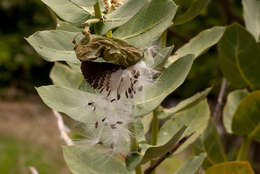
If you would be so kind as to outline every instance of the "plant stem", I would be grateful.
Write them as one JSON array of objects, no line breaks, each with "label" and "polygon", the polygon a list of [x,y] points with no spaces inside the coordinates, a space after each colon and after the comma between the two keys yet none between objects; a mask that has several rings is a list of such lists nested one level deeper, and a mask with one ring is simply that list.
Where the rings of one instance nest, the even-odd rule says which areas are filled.
[{"label": "plant stem", "polygon": [[102,18],[102,14],[100,6],[100,1],[98,0],[96,4],[94,6],[95,17],[101,19]]},{"label": "plant stem", "polygon": [[220,118],[221,110],[223,103],[223,101],[225,94],[227,86],[227,81],[224,77],[222,80],[221,86],[218,97],[216,106],[213,113],[213,117],[215,120],[219,120]]},{"label": "plant stem", "polygon": [[[159,128],[159,120],[157,114],[157,110],[156,108],[153,112],[152,127],[152,134],[151,143],[152,145],[156,145],[157,143]],[[152,173],[153,174],[157,173],[156,172],[155,168]],[[151,163],[152,166],[155,161],[153,160],[152,160]]]},{"label": "plant stem", "polygon": [[[131,144],[130,148],[131,152],[137,152],[138,150],[139,145],[138,144],[136,137],[136,132],[135,123],[131,123],[130,128],[130,129],[132,133],[131,140]],[[141,165],[138,165],[135,169],[136,174],[142,174],[142,170]]]},{"label": "plant stem", "polygon": [[247,160],[248,149],[249,149],[251,143],[251,139],[249,137],[245,136],[244,138],[243,136],[243,143],[241,144],[239,152],[237,157],[237,161],[243,161]]},{"label": "plant stem", "polygon": [[167,43],[167,31],[168,30],[164,31],[160,38],[160,48],[165,48]]}]

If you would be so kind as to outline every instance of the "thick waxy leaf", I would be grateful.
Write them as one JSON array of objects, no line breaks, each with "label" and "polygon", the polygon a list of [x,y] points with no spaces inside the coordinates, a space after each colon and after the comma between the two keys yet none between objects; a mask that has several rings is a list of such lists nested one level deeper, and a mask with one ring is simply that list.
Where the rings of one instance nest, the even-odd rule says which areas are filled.
[{"label": "thick waxy leaf", "polygon": [[132,172],[129,172],[122,163],[118,160],[109,155],[102,151],[102,149],[98,149],[93,147],[88,147],[84,146],[64,146],[63,149],[64,156],[65,160],[73,174],[132,174]]},{"label": "thick waxy leaf", "polygon": [[163,126],[161,128],[158,137],[158,142],[159,144],[163,144],[167,142],[171,139],[172,135],[176,134],[176,133],[182,126],[186,126],[187,128],[184,133],[182,137],[187,136],[193,133],[193,135],[180,147],[176,153],[183,151],[186,147],[199,137],[207,127],[208,122],[210,115],[209,107],[206,101],[207,100],[204,100],[192,107],[178,113],[171,119],[165,122]]},{"label": "thick waxy leaf", "polygon": [[149,0],[128,0],[127,2],[122,5],[122,6],[112,12],[104,16],[105,20],[102,24],[99,24],[98,29],[99,34],[105,34],[110,30],[120,26],[126,23],[127,22],[141,10],[143,6],[149,2]]},{"label": "thick waxy leaf", "polygon": [[63,64],[59,63],[56,62],[53,67],[50,74],[50,78],[52,79],[53,83],[54,84],[58,86],[72,88],[78,89],[83,81],[84,79],[82,73],[75,71],[67,66]]},{"label": "thick waxy leaf", "polygon": [[176,16],[174,20],[174,25],[179,25],[187,22],[191,20],[200,14],[201,11],[205,8],[206,8],[209,2],[209,0],[194,0],[196,1],[192,1],[192,3],[187,11],[182,14]]},{"label": "thick waxy leaf", "polygon": [[71,0],[72,2],[78,5],[86,7],[90,7],[95,5],[98,1],[99,0]]},{"label": "thick waxy leaf", "polygon": [[156,69],[161,70],[164,68],[165,63],[166,63],[168,58],[172,52],[172,51],[174,47],[175,46],[171,46],[169,47],[168,47],[161,49],[157,55],[155,55],[157,56],[153,58],[154,60],[153,65],[152,63],[152,67]]},{"label": "thick waxy leaf", "polygon": [[231,128],[232,124],[232,120],[236,110],[238,106],[242,99],[248,95],[248,91],[246,90],[237,90],[232,92],[228,95],[226,104],[224,108],[223,115],[223,121],[225,128],[228,133],[232,133],[232,129]]},{"label": "thick waxy leaf", "polygon": [[37,32],[32,35],[26,39],[30,44],[36,51],[36,52],[42,56],[45,60],[53,62],[56,61],[66,61],[74,63],[80,63],[80,62],[76,57],[75,51],[73,50],[74,46],[72,42],[74,38],[78,33],[74,32],[70,32],[59,30],[51,30],[47,31],[43,31]]},{"label": "thick waxy leaf", "polygon": [[161,112],[159,116],[162,120],[162,118],[166,118],[170,116],[186,109],[195,105],[205,98],[210,92],[212,88],[207,88],[207,89],[199,93],[198,93],[191,97],[182,101],[175,106],[169,109],[164,109],[162,113]]},{"label": "thick waxy leaf", "polygon": [[135,102],[135,115],[138,116],[142,116],[149,113],[150,112],[158,106],[163,100],[166,97],[178,87],[183,83],[190,70],[191,66],[193,62],[193,55],[188,55],[184,57],[175,62],[165,70],[161,76],[154,83],[154,84],[145,88],[142,94],[142,96],[138,97]]},{"label": "thick waxy leaf", "polygon": [[205,152],[207,153],[207,157],[205,162],[203,166],[206,168],[207,168],[213,165],[226,161],[226,157],[221,140],[217,131],[214,121],[211,119],[210,118],[209,123],[207,128],[196,142],[195,144],[195,148],[201,152]]},{"label": "thick waxy leaf", "polygon": [[260,57],[259,59],[260,52],[260,48],[251,34],[244,29],[243,27],[238,24],[233,24],[226,29],[225,33],[220,41],[218,45],[220,65],[222,71],[227,79],[237,87],[241,87],[250,86],[251,89],[260,88]]},{"label": "thick waxy leaf", "polygon": [[171,0],[151,0],[150,4],[147,4],[133,17],[126,23],[118,28],[113,34],[114,37],[124,40],[136,47],[143,48],[149,46],[154,41],[172,24],[172,20],[176,12],[177,8],[176,4]]},{"label": "thick waxy leaf", "polygon": [[245,22],[247,30],[253,35],[257,42],[259,42],[260,40],[260,5],[260,1],[258,0],[242,0],[244,15]]},{"label": "thick waxy leaf", "polygon": [[93,108],[89,106],[88,105],[89,102],[94,100],[96,96],[96,95],[75,89],[62,87],[53,85],[49,85],[51,86],[44,86],[37,88],[36,89],[41,98],[45,104],[51,108],[56,110],[56,111],[64,113],[68,115],[75,120],[82,122],[88,122],[89,117],[92,113],[93,116]]},{"label": "thick waxy leaf", "polygon": [[251,166],[248,162],[227,162],[219,164],[213,166],[210,168],[206,170],[205,174],[254,174],[254,172]]},{"label": "thick waxy leaf", "polygon": [[75,4],[70,0],[42,0],[45,4],[51,8],[60,18],[71,23],[75,24],[79,26],[88,19],[90,18],[90,14]]},{"label": "thick waxy leaf", "polygon": [[58,19],[57,20],[57,25],[56,30],[62,30],[72,32],[81,32],[82,30],[82,28],[76,27],[77,26],[70,24],[72,23],[65,22]]},{"label": "thick waxy leaf", "polygon": [[197,58],[200,55],[206,50],[217,43],[219,41],[223,34],[225,30],[225,27],[213,27],[213,28],[202,31],[202,32],[192,39],[182,47],[176,51],[176,53],[168,58],[168,63],[164,66],[167,67],[172,63],[185,55],[190,54],[194,54],[195,57],[193,58]]},{"label": "thick waxy leaf", "polygon": [[172,174],[195,174],[198,170],[202,164],[206,156],[206,155],[207,154],[203,153],[198,156],[196,156],[187,161],[182,167]]},{"label": "thick waxy leaf", "polygon": [[249,95],[243,98],[238,106],[232,121],[232,132],[239,135],[248,136],[253,139],[259,142],[260,142],[260,116],[259,118],[260,112],[260,90],[259,90],[249,94]]}]

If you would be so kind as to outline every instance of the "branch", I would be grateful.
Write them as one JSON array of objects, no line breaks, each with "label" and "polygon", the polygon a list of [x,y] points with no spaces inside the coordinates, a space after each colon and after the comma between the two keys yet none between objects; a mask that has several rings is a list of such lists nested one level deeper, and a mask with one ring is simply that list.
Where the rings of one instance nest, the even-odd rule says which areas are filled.
[{"label": "branch", "polygon": [[227,81],[224,77],[221,84],[221,86],[218,97],[216,106],[213,113],[213,117],[216,121],[219,117],[219,113],[220,114],[223,103],[223,99],[226,91],[227,85]]},{"label": "branch", "polygon": [[31,173],[32,174],[38,174],[38,172],[35,167],[30,166],[28,167]]},{"label": "branch", "polygon": [[169,157],[175,152],[176,152],[178,148],[190,138],[193,134],[193,133],[181,139],[178,143],[174,145],[172,149],[158,159],[159,160],[154,161],[152,165],[144,171],[144,174],[148,174],[152,173],[152,171],[160,165],[163,161]]},{"label": "branch", "polygon": [[53,112],[55,116],[57,119],[57,123],[61,138],[65,141],[66,145],[70,146],[75,144],[73,142],[70,138],[67,133],[68,131],[68,129],[64,124],[62,116],[56,111],[54,109]]}]

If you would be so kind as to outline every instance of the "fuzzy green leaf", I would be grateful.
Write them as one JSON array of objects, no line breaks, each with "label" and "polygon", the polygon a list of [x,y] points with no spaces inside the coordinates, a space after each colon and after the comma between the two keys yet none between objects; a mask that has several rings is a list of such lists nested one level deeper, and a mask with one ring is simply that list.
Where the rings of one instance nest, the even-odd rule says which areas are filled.
[{"label": "fuzzy green leaf", "polygon": [[151,3],[147,4],[133,17],[126,23],[118,28],[113,34],[114,37],[127,41],[130,44],[140,48],[144,48],[152,44],[172,23],[172,20],[175,15],[177,8],[176,4],[171,0],[151,0]]},{"label": "fuzzy green leaf", "polygon": [[245,23],[247,29],[254,37],[257,42],[259,42],[260,40],[260,5],[260,1],[258,0],[242,0],[243,9],[244,13],[244,17]]},{"label": "fuzzy green leaf", "polygon": [[193,58],[197,58],[200,55],[206,50],[217,43],[220,39],[224,33],[225,29],[225,27],[213,27],[213,28],[205,30],[200,33],[183,46],[179,49],[176,52],[176,53],[168,58],[168,63],[164,66],[167,67],[172,63],[185,55],[190,54],[194,54],[195,57]]},{"label": "fuzzy green leaf", "polygon": [[74,46],[72,42],[74,38],[78,33],[59,30],[49,30],[47,31],[40,31],[35,33],[26,39],[35,50],[36,52],[42,56],[45,60],[53,62],[56,61],[66,61],[79,64],[80,62],[76,57],[75,51],[73,50]]},{"label": "fuzzy green leaf", "polygon": [[260,90],[251,93],[247,96],[242,99],[236,111],[232,121],[232,132],[239,135],[246,136],[260,142],[260,116],[259,118],[260,112]]},{"label": "fuzzy green leaf", "polygon": [[198,171],[206,156],[206,154],[204,153],[200,154],[199,156],[195,156],[189,160],[179,169],[175,172],[172,174],[194,174]]},{"label": "fuzzy green leaf", "polygon": [[[249,86],[253,89],[260,88],[260,71],[259,69],[260,65],[260,61],[259,57],[260,53],[260,48],[251,34],[238,24],[233,24],[226,29],[225,33],[220,41],[218,45],[219,56],[220,66],[223,73],[226,78],[234,85],[238,87],[244,87]],[[250,57],[250,62],[249,60]]]},{"label": "fuzzy green leaf", "polygon": [[65,160],[73,174],[132,174],[132,172],[129,172],[125,167],[122,162],[114,158],[100,149],[92,147],[88,147],[84,145],[85,146],[64,146],[63,149],[64,156]]},{"label": "fuzzy green leaf", "polygon": [[245,90],[237,90],[232,92],[228,95],[226,104],[224,108],[223,115],[223,121],[225,128],[228,133],[232,133],[231,124],[232,126],[232,120],[236,110],[238,106],[242,99],[248,95],[248,91],[244,89]]},{"label": "fuzzy green leaf", "polygon": [[203,9],[206,8],[209,2],[209,0],[194,0],[196,1],[192,1],[192,3],[188,9],[188,10],[183,13],[178,15],[178,12],[174,20],[174,25],[180,25],[185,23],[191,20],[200,14]]},{"label": "fuzzy green leaf", "polygon": [[42,0],[42,2],[46,4],[49,7],[62,19],[66,21],[74,24],[78,26],[79,26],[88,19],[90,18],[90,14],[75,4],[70,0]]}]

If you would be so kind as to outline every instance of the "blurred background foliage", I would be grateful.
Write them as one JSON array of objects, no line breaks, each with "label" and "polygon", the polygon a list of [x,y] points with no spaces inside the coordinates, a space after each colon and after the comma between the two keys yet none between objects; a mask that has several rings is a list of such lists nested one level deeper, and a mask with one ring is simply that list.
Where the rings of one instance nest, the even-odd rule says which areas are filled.
[{"label": "blurred background foliage", "polygon": [[[26,37],[38,30],[55,29],[55,23],[48,8],[39,0],[1,0],[0,5],[0,16],[2,20],[0,30],[0,88],[13,87],[22,89],[28,92],[34,92],[33,86],[40,86],[44,84],[50,84],[48,75],[52,64],[42,60],[23,38]],[[171,28],[171,32],[169,32],[170,42],[174,43],[176,50],[182,45],[188,42],[193,37],[203,30],[218,25],[226,25],[232,22],[242,23],[242,8],[241,1],[231,0],[224,0],[214,1],[210,0],[208,7],[204,9],[198,17],[183,25],[178,25]],[[221,73],[219,69],[217,55],[216,47],[213,47],[205,54],[198,59],[193,66],[191,71],[185,83],[178,90],[174,92],[175,97],[184,98],[188,97],[197,92],[202,90],[208,86],[216,86],[211,95],[216,95],[221,79]],[[193,0],[174,0],[180,7],[178,13],[186,11]]]}]

